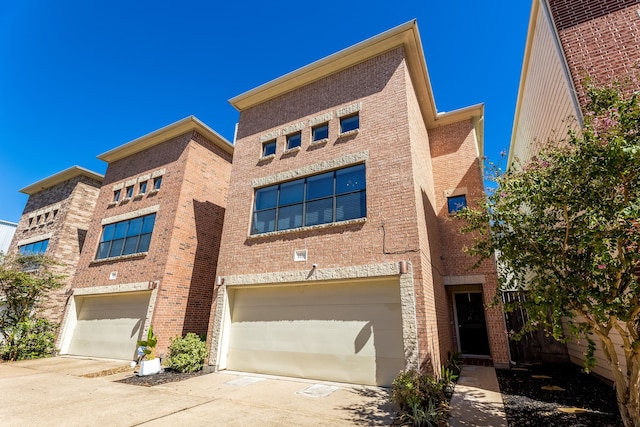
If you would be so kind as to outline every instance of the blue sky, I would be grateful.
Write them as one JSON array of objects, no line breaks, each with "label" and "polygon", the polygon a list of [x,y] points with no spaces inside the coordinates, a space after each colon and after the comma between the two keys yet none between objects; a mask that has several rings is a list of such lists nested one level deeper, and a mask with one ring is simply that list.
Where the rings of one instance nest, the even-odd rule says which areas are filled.
[{"label": "blue sky", "polygon": [[327,2],[279,1],[274,2],[154,1],[21,0],[0,2],[0,199],[0,219],[18,222],[28,197],[17,190],[76,164],[102,174],[107,166],[95,156],[192,114],[231,141],[239,113],[228,103],[228,99],[310,63],[415,18],[419,28],[438,111],[449,111],[478,103],[485,103],[485,156],[498,161],[500,150],[508,149],[531,3],[525,0],[496,4],[467,0],[419,0]]}]

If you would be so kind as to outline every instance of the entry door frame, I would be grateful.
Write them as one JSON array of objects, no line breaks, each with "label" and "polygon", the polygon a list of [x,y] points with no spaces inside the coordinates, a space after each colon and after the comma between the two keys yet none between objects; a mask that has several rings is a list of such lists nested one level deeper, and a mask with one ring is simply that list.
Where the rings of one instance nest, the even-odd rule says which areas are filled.
[{"label": "entry door frame", "polygon": [[[455,325],[456,337],[458,352],[462,353],[462,349],[460,333],[460,327],[458,317],[456,299],[457,294],[480,294],[483,296],[483,290],[472,290],[470,291],[453,291],[451,295],[452,295],[452,301],[454,316]],[[477,354],[466,354],[463,356],[480,357],[491,357],[491,344],[489,340],[489,335],[487,327],[486,311],[484,309],[484,304],[483,307],[483,314],[485,321],[485,329],[487,337],[489,348],[489,355]]]}]

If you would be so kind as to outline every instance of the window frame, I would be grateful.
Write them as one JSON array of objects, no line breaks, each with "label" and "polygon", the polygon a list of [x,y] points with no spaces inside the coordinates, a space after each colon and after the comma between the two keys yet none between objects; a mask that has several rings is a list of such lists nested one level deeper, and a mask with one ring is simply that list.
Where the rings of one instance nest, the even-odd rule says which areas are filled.
[{"label": "window frame", "polygon": [[[458,194],[451,196],[447,197],[447,201],[448,213],[453,215],[457,213],[461,210],[467,206],[466,194]],[[461,200],[463,203],[457,202],[456,204],[456,200]]]},{"label": "window frame", "polygon": [[[287,135],[286,138],[286,151],[290,151],[298,149],[300,149],[302,145],[302,133],[300,130],[299,132],[295,132]],[[294,138],[297,139],[297,145],[293,146],[291,146],[291,142]]]},{"label": "window frame", "polygon": [[134,185],[130,185],[125,188],[125,200],[128,199],[132,198],[134,194]]},{"label": "window frame", "polygon": [[[102,260],[120,257],[130,255],[134,255],[148,252],[156,220],[156,212],[149,214],[107,224],[103,226],[101,235],[96,252],[95,260]],[[135,246],[132,251],[127,249],[133,243],[131,242],[135,242]],[[139,229],[132,228],[132,224]]]},{"label": "window frame", "polygon": [[154,177],[153,180],[153,191],[159,191],[159,190],[161,187],[163,179],[163,177],[161,174],[160,176]]},{"label": "window frame", "polygon": [[121,197],[121,189],[116,189],[118,190],[114,190],[113,195],[113,197],[112,202],[115,203],[119,202]]},{"label": "window frame", "polygon": [[[366,185],[366,166],[363,162],[338,169],[325,171],[318,174],[255,189],[251,220],[250,235],[257,236],[280,231],[301,229],[316,226],[333,224],[356,219],[366,218],[367,214]],[[363,180],[349,184],[351,174]],[[330,186],[321,182],[329,179],[330,174]],[[289,190],[302,184],[302,189]],[[287,216],[280,215],[287,211]],[[326,218],[329,212],[331,219]],[[357,210],[349,209],[357,206]]]},{"label": "window frame", "polygon": [[[18,246],[18,250],[19,254],[24,255],[45,255],[50,239],[48,238]],[[37,252],[35,252],[32,250],[37,245],[39,248]],[[28,246],[32,248],[31,250],[27,251]],[[44,244],[44,249],[41,250],[43,242]]]},{"label": "window frame", "polygon": [[147,181],[143,181],[139,183],[138,191],[138,195],[142,195],[146,194],[147,190]]},{"label": "window frame", "polygon": [[[358,131],[360,128],[360,117],[359,112],[355,112],[357,113],[346,115],[340,118],[340,124],[339,122],[340,129],[340,133],[341,135],[345,134],[349,134],[349,133]],[[344,124],[355,118],[357,118],[357,124],[355,127],[345,130],[344,128]]]},{"label": "window frame", "polygon": [[[311,142],[314,143],[318,143],[322,141],[327,140],[329,137],[329,122],[324,122],[312,127],[311,130]],[[326,136],[322,137],[323,138],[316,138],[316,131],[320,129],[326,129]]]},{"label": "window frame", "polygon": [[[277,149],[277,141],[276,139],[272,139],[262,143],[261,152],[261,157],[264,158],[268,158],[272,156],[275,156]],[[267,153],[267,147],[273,147],[273,152]]]}]

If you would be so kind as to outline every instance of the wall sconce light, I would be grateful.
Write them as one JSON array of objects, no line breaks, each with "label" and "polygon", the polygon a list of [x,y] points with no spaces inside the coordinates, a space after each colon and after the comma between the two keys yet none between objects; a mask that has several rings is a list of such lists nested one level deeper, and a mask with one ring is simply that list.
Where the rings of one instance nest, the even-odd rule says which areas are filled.
[{"label": "wall sconce light", "polygon": [[399,268],[400,274],[407,274],[408,272],[408,262],[406,261],[400,261],[399,264]]},{"label": "wall sconce light", "polygon": [[221,276],[217,276],[215,282],[216,286],[222,286],[224,283],[224,278]]}]

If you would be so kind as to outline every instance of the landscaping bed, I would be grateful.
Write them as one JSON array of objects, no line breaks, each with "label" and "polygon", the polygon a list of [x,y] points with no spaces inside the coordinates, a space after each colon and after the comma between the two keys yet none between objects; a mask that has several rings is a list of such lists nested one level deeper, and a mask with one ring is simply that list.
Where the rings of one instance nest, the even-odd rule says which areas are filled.
[{"label": "landscaping bed", "polygon": [[144,386],[149,387],[174,382],[181,381],[205,374],[203,370],[189,373],[181,373],[166,367],[161,373],[144,376],[139,376],[135,375],[116,381],[122,383],[140,386]]},{"label": "landscaping bed", "polygon": [[[578,427],[578,426],[617,427],[623,426],[619,414],[613,387],[598,379],[582,372],[580,367],[572,364],[558,364],[554,365],[537,365],[509,370],[497,370],[497,376],[505,407],[509,427],[531,426]],[[546,390],[541,387],[551,388]]]}]

